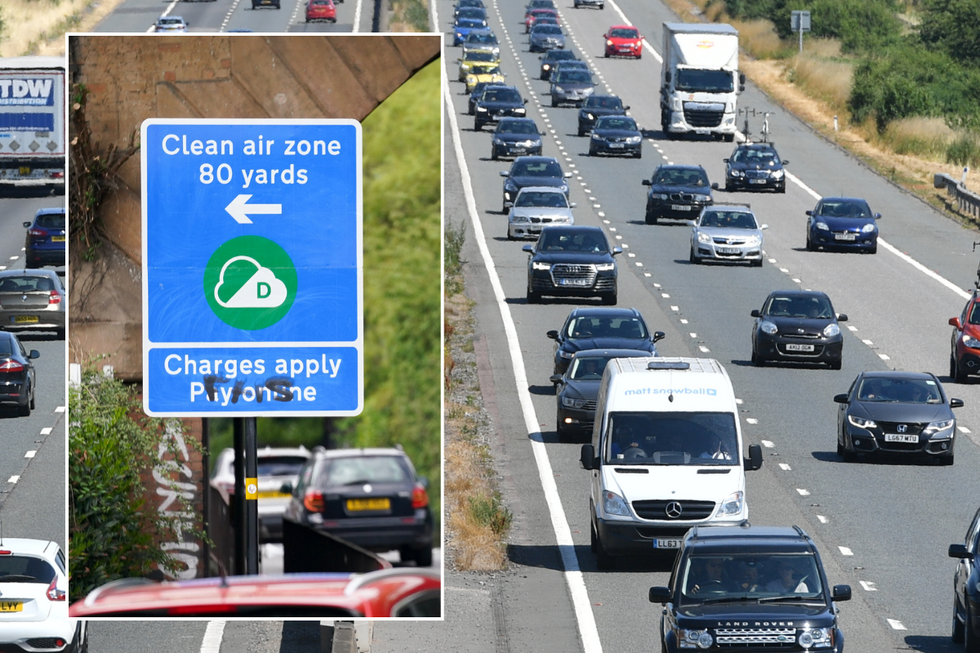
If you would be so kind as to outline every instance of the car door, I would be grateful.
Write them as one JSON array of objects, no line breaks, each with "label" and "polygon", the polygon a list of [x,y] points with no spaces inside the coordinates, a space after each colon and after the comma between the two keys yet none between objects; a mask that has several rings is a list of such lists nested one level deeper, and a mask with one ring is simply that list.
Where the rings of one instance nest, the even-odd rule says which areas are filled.
[{"label": "car door", "polygon": [[966,535],[965,542],[967,549],[972,555],[969,557],[958,560],[954,578],[954,588],[958,612],[965,614],[966,603],[969,599],[967,585],[972,574],[978,572],[974,567],[978,552],[980,552],[980,508],[974,516]]}]

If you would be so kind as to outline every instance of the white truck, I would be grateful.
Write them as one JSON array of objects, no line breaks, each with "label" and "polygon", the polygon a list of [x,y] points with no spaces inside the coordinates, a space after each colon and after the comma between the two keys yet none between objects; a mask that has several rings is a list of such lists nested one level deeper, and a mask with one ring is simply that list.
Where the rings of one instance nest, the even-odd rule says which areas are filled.
[{"label": "white truck", "polygon": [[65,187],[65,63],[62,57],[26,57],[0,58],[0,196],[25,195],[63,195]]},{"label": "white truck", "polygon": [[738,31],[728,24],[703,24],[663,23],[663,57],[660,100],[662,129],[668,138],[687,133],[710,135],[732,142],[736,131],[737,94],[744,90],[745,76],[738,71]]}]

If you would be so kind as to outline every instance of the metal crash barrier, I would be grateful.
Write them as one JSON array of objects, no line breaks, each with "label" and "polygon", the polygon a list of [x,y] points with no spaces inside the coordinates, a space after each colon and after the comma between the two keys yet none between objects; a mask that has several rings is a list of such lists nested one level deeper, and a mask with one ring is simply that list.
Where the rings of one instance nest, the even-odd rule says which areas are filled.
[{"label": "metal crash barrier", "polygon": [[958,210],[963,213],[969,215],[975,219],[980,219],[980,195],[972,192],[967,189],[963,180],[957,180],[947,174],[937,172],[934,176],[934,188],[945,188],[949,194],[955,198]]}]

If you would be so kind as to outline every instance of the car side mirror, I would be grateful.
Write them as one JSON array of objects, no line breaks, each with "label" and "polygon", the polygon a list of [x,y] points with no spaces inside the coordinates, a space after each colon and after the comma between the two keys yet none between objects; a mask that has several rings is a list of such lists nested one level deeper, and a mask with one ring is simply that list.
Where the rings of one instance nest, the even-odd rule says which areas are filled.
[{"label": "car side mirror", "polygon": [[559,332],[556,330],[549,330],[546,334],[548,338],[552,339],[557,341],[559,338]]},{"label": "car side mirror", "polygon": [[844,404],[849,404],[849,398],[848,400],[849,395],[845,393],[835,395],[833,399],[835,403]]},{"label": "car side mirror", "polygon": [[724,159],[723,160],[724,163],[729,163],[730,161],[730,159],[729,158],[726,158]]},{"label": "car side mirror", "polygon": [[948,556],[952,558],[965,559],[972,557],[972,553],[969,552],[965,544],[950,544],[948,551]]},{"label": "car side mirror", "polygon": [[282,484],[280,488],[280,493],[292,495],[293,491],[293,486],[291,481],[287,481]]},{"label": "car side mirror", "polygon": [[658,342],[666,337],[666,336],[665,332],[661,331],[657,331],[655,332],[654,332],[652,340],[654,343]]},{"label": "car side mirror", "polygon": [[651,186],[651,180],[647,179],[643,179],[641,183],[642,185],[647,186]]},{"label": "car side mirror", "polygon": [[623,107],[623,109],[624,111],[629,110],[631,107],[628,105],[627,105]]},{"label": "car side mirror", "polygon": [[851,587],[848,585],[834,585],[832,591],[832,599],[835,601],[846,601],[851,600],[852,596]]},{"label": "car side mirror", "polygon": [[563,376],[559,374],[554,374],[556,375],[551,375],[549,380],[553,384],[557,384],[562,382],[563,378]]},{"label": "car side mirror", "polygon": [[31,349],[28,358],[31,359],[36,359],[40,357],[41,353],[37,350]]},{"label": "car side mirror", "polygon": [[761,313],[759,309],[753,309],[750,314],[751,317],[753,317],[757,318],[761,317]]},{"label": "car side mirror", "polygon": [[658,587],[650,587],[648,598],[651,603],[656,603],[665,604],[669,602],[671,597],[670,589],[666,587]]},{"label": "car side mirror", "polygon": [[500,176],[504,177],[508,177],[509,175],[509,171],[500,171]]},{"label": "car side mirror", "polygon": [[591,444],[586,444],[581,447],[580,461],[584,469],[591,470],[598,469],[599,465],[595,453],[594,446]]},{"label": "car side mirror", "polygon": [[959,330],[961,329],[960,317],[953,317],[948,320],[948,324],[954,327]]},{"label": "car side mirror", "polygon": [[781,162],[783,166],[789,165],[790,162],[787,160],[782,160],[782,162]]},{"label": "car side mirror", "polygon": [[711,188],[714,190],[719,190],[719,184],[716,182],[715,182],[711,184]]},{"label": "car side mirror", "polygon": [[523,246],[522,250],[530,254],[534,253],[533,245],[527,244]]},{"label": "car side mirror", "polygon": [[837,321],[840,322],[844,322],[848,320],[848,318],[846,314],[840,313],[838,314],[837,315]]},{"label": "car side mirror", "polygon": [[526,105],[528,101],[527,99],[523,99],[523,104],[525,104]]},{"label": "car side mirror", "polygon": [[28,228],[31,226],[31,222],[23,222],[23,226],[26,228]]},{"label": "car side mirror", "polygon": [[880,213],[876,213],[875,212],[874,217],[876,220],[880,220],[882,216],[881,215]]},{"label": "car side mirror", "polygon": [[965,404],[964,403],[962,399],[954,398],[950,398],[950,408],[957,408],[961,407]]},{"label": "car side mirror", "polygon": [[616,255],[622,254],[623,251],[621,247],[618,246],[614,246],[612,250],[612,254],[615,256]]},{"label": "car side mirror", "polygon": [[757,444],[749,445],[749,457],[743,461],[743,466],[746,471],[754,471],[760,469],[763,464],[763,460],[761,446]]}]

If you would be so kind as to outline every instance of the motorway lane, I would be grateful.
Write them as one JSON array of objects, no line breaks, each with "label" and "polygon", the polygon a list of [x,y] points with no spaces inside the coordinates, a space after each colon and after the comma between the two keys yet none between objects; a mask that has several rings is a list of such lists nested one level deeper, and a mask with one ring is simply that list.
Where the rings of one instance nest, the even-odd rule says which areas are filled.
[{"label": "motorway lane", "polygon": [[[574,109],[535,111],[535,101],[549,103],[537,75],[536,56],[524,52],[519,6],[501,7],[497,35],[508,29],[524,71],[505,55],[504,68],[532,98],[530,116],[549,119],[556,135],[545,145],[546,155],[565,145],[571,154],[564,164],[579,171],[582,184],[572,191],[579,221],[594,224],[605,218],[636,258],[622,258],[638,275],[624,275],[620,303],[638,305],[654,329],[669,322],[682,337],[661,343],[662,353],[698,353],[702,344],[728,367],[747,412],[758,424],[744,424],[748,441],[769,440],[767,469],[748,476],[753,521],[803,524],[820,542],[832,582],[848,582],[855,587],[855,601],[842,605],[850,650],[871,650],[887,637],[931,650],[946,650],[948,627],[948,578],[953,567],[945,557],[946,544],[959,538],[973,506],[946,499],[954,488],[968,488],[964,495],[975,498],[977,446],[964,437],[959,444],[957,466],[947,469],[914,465],[843,465],[836,460],[833,445],[836,406],[829,398],[845,389],[859,369],[894,367],[944,372],[948,347],[946,317],[958,313],[963,301],[957,292],[923,275],[884,247],[876,257],[802,252],[804,211],[815,203],[814,193],[793,184],[785,196],[731,195],[735,201],[749,201],[769,225],[766,251],[776,264],[760,270],[688,266],[689,228],[642,225],[643,190],[638,181],[650,173],[656,153],[647,142],[644,162],[594,161],[583,155],[587,140],[574,138]],[[865,195],[883,215],[882,234],[951,279],[969,281],[976,266],[947,253],[973,237],[785,117],[794,137],[776,141],[792,170],[814,189]],[[842,372],[785,368],[758,370],[747,365],[751,308],[757,307],[770,289],[797,285],[830,289],[839,310],[852,316]],[[489,243],[516,321],[533,392],[546,392],[552,350],[542,333],[559,325],[572,302],[531,308],[523,306],[524,254],[501,240],[503,217],[492,213],[499,206],[500,182],[484,162],[490,139],[466,132],[460,135],[472,169],[481,220],[495,239]],[[587,484],[577,462],[577,446],[549,445],[549,454],[577,543],[587,543]],[[659,141],[665,160],[703,163],[714,179],[723,179],[721,159],[733,149],[728,143]],[[615,87],[643,126],[659,125],[655,81],[652,87]],[[591,599],[608,591],[611,599],[631,597],[607,611],[644,609],[642,589],[651,582],[647,576],[633,592],[598,575],[588,580]],[[656,65],[638,74],[653,58],[592,62],[610,71],[604,78],[657,78]],[[604,625],[607,603],[595,611],[603,644],[611,650],[633,650],[620,625]],[[602,34],[594,12],[561,8],[572,32]],[[536,393],[535,406],[545,441],[553,440],[554,397]],[[958,414],[963,425],[977,425],[976,387],[951,387],[951,392],[969,402]],[[656,10],[640,8],[638,14],[654,22]],[[649,311],[638,304],[653,301],[663,310]],[[588,569],[590,554],[580,550],[579,562]],[[453,100],[462,100],[454,83],[449,83]],[[887,620],[899,620],[907,631],[896,630]],[[846,557],[837,546],[847,546],[855,555]],[[640,29],[659,35],[659,25]],[[644,285],[637,294],[630,278]],[[457,117],[468,123],[458,102]],[[919,526],[909,538],[909,523]]]},{"label": "motorway lane", "polygon": [[305,0],[282,0],[281,9],[267,8],[251,9],[251,0],[216,0],[212,2],[190,2],[175,0],[164,2],[157,0],[126,0],[96,26],[93,32],[147,32],[161,15],[181,16],[189,24],[189,34],[201,32],[226,32],[230,30],[249,30],[256,32],[369,32],[373,5],[365,0],[348,0],[335,4],[337,11],[337,23],[305,23]]}]

